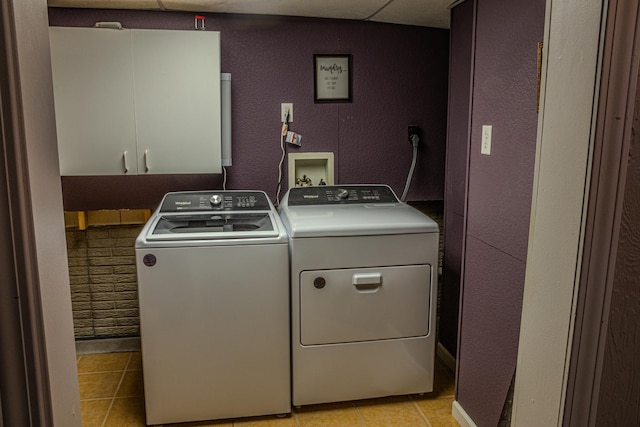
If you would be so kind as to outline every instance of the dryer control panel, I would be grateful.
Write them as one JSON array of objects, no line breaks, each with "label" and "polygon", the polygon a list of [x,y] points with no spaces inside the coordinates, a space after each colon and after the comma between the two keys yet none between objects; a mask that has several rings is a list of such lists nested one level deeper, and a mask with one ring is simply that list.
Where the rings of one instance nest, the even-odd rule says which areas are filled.
[{"label": "dryer control panel", "polygon": [[343,186],[326,186],[304,187],[297,187],[289,189],[288,202],[288,206],[321,205],[350,204],[387,203],[401,203],[398,199],[391,189],[391,188],[385,185],[345,185]]},{"label": "dryer control panel", "polygon": [[190,192],[170,193],[166,194],[161,204],[160,212],[180,212],[217,211],[262,211],[271,209],[270,203],[265,193],[260,191],[205,191],[203,192]]}]

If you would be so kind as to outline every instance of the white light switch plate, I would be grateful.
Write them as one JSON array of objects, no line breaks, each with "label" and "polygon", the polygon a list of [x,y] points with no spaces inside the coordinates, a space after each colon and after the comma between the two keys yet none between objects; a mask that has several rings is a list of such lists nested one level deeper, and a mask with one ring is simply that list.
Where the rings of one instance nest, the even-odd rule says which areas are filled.
[{"label": "white light switch plate", "polygon": [[481,154],[486,155],[491,155],[491,147],[492,129],[492,125],[483,125],[482,128],[481,152]]}]

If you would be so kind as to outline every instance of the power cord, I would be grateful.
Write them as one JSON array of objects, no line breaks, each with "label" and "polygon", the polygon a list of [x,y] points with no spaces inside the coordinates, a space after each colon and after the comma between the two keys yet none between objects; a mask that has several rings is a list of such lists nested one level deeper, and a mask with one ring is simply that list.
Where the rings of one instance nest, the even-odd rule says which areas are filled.
[{"label": "power cord", "polygon": [[226,191],[227,173],[226,167],[223,166],[222,168],[223,172],[223,179],[222,188],[225,192]]},{"label": "power cord", "polygon": [[282,186],[283,172],[283,166],[284,160],[286,156],[285,141],[285,137],[288,131],[289,115],[289,111],[287,111],[285,118],[282,124],[280,135],[280,146],[282,154],[278,167],[278,183],[276,189],[276,197],[274,203],[275,207],[279,207],[280,194]]},{"label": "power cord", "polygon": [[284,136],[280,136],[280,144],[282,155],[278,167],[278,182],[276,190],[276,198],[274,202],[275,207],[278,207],[279,205],[280,194],[282,186],[283,171],[282,169],[285,157],[286,157],[285,145]]},{"label": "power cord", "polygon": [[403,202],[405,201],[411,182],[414,172],[416,164],[417,158],[418,147],[420,139],[418,134],[411,134],[410,141],[413,146],[413,156],[412,161],[403,193],[402,192],[401,201]]}]

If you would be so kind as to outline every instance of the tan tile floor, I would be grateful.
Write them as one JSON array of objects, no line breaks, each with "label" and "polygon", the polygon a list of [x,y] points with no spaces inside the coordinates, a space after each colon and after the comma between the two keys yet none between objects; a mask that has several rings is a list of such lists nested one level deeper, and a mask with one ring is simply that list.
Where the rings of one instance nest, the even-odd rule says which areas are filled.
[{"label": "tan tile floor", "polygon": [[[211,422],[178,424],[177,426],[256,427],[343,427],[351,426],[368,427],[446,427],[459,425],[451,415],[451,409],[454,396],[454,380],[449,370],[438,362],[436,366],[434,392],[422,395],[399,396],[350,402],[306,406],[294,409],[291,415],[283,418],[273,416],[246,418]],[[78,367],[83,427],[114,427],[145,426],[143,387],[141,356],[139,352],[130,353],[111,353],[78,356],[77,363]]]}]

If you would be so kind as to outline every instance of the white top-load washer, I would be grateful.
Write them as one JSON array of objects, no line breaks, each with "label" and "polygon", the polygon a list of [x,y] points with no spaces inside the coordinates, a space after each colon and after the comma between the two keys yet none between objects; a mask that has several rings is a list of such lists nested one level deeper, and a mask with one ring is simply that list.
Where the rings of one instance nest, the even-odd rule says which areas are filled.
[{"label": "white top-load washer", "polygon": [[258,191],[202,191],[168,193],[136,239],[136,248],[145,403],[147,424],[157,424],[286,413],[290,412],[290,348],[288,244],[284,228],[266,193]]},{"label": "white top-load washer", "polygon": [[438,248],[438,226],[433,220],[414,208],[400,202],[388,185],[349,185],[338,186],[297,187],[289,190],[280,204],[280,214],[289,236],[291,265],[292,353],[292,393],[294,406],[406,394],[430,392],[433,388],[435,346]]}]

